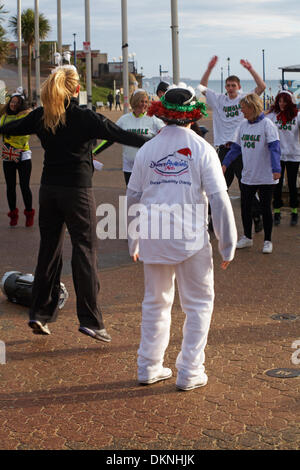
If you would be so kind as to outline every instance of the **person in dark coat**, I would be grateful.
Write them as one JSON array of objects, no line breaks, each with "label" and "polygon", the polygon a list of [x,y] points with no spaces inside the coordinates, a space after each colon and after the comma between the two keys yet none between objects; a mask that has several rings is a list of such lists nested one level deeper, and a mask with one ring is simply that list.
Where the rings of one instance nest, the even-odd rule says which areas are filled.
[{"label": "person in dark coat", "polygon": [[107,99],[109,106],[110,112],[112,109],[112,107],[114,99],[113,94],[110,92],[107,97]]},{"label": "person in dark coat", "polygon": [[20,135],[37,134],[45,151],[39,198],[39,211],[40,245],[37,266],[35,271],[29,325],[36,334],[50,335],[48,323],[56,321],[60,291],[60,279],[62,267],[62,251],[65,232],[67,227],[72,243],[72,271],[77,301],[77,313],[79,321],[79,331],[101,341],[110,342],[111,338],[105,328],[97,298],[100,286],[97,273],[96,207],[92,186],[93,167],[92,150],[92,143],[95,138],[105,139],[127,145],[141,147],[149,138],[125,131],[102,115],[80,107],[77,100],[80,88],[78,72],[74,66],[66,65],[54,69],[42,86],[41,97],[43,106],[35,109],[24,118],[10,123],[0,128],[1,133],[7,135]]}]

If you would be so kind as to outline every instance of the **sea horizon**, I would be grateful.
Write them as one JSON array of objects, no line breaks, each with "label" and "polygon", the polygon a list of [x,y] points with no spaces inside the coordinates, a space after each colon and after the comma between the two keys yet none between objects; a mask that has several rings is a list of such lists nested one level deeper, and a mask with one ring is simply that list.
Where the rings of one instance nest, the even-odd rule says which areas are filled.
[{"label": "sea horizon", "polygon": [[[281,83],[280,78],[277,80],[265,80],[266,86],[265,94],[270,97],[275,96],[281,88]],[[160,80],[159,77],[153,77],[149,79],[145,78],[143,80],[143,87],[150,95],[155,94],[157,86]],[[209,88],[218,93],[225,93],[225,78],[223,81],[223,88],[222,85],[221,80],[209,80],[208,85]],[[241,79],[241,86],[243,92],[253,92],[256,86],[254,79],[245,80]],[[189,86],[191,86],[195,89],[200,83],[200,79],[198,80],[184,78],[180,80],[185,83]],[[172,81],[169,77],[161,79],[172,83]]]}]

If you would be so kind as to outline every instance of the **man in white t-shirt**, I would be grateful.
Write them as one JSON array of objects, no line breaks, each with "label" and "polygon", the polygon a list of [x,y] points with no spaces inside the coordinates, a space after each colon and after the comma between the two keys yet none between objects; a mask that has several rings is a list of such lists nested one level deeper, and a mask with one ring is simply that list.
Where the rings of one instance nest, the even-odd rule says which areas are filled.
[{"label": "man in white t-shirt", "polygon": [[219,240],[219,250],[223,260],[221,267],[225,270],[234,256],[237,237],[233,213],[219,159],[213,147],[190,129],[191,123],[197,121],[205,110],[205,105],[196,100],[193,89],[171,86],[159,102],[153,102],[148,113],[161,119],[168,124],[137,153],[127,191],[129,217],[139,213],[139,231],[135,232],[136,221],[129,218],[128,235],[129,251],[134,261],[140,260],[144,262],[145,292],[142,309],[141,339],[138,354],[138,379],[140,383],[146,385],[170,378],[173,371],[163,366],[165,351],[168,345],[170,335],[171,313],[174,296],[176,276],[182,309],[186,315],[181,350],[176,360],[177,374],[176,387],[186,391],[206,385],[207,381],[204,365],[204,355],[213,307],[214,298],[212,252],[207,229],[207,208],[209,199],[216,236]]},{"label": "man in white t-shirt", "polygon": [[[221,163],[230,149],[231,144],[234,140],[236,130],[241,122],[244,118],[241,112],[239,103],[241,98],[248,93],[241,93],[241,88],[240,79],[234,75],[227,77],[225,84],[226,94],[217,93],[207,87],[210,75],[218,60],[218,56],[214,56],[210,61],[200,83],[202,87],[202,91],[206,98],[207,105],[211,107],[213,111],[213,122],[214,144],[217,149]],[[241,155],[226,169],[225,177],[228,189],[232,183],[235,175],[237,177],[240,186],[242,167],[242,157]],[[262,79],[252,66],[249,61],[241,59],[240,63],[252,76],[256,84],[255,93],[260,96],[267,86]],[[262,229],[258,198],[254,198],[252,210],[256,233]]]}]

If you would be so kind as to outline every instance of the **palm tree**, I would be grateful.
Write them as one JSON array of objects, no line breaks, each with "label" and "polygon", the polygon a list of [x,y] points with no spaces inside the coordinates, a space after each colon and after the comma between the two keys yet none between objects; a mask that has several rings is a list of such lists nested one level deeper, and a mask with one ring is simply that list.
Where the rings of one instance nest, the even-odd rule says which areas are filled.
[{"label": "palm tree", "polygon": [[[1,24],[0,25],[0,65],[4,62],[7,56],[8,52],[8,44],[6,40],[5,39],[5,31]],[[2,4],[0,4],[0,24],[4,19],[3,15],[7,13],[8,12],[4,10],[4,5]]]},{"label": "palm tree", "polygon": [[7,13],[8,12],[4,10],[4,4],[0,4],[0,21],[1,21],[3,20],[2,15]]},{"label": "palm tree", "polygon": [[0,26],[0,65],[4,63],[8,53],[8,44],[6,40],[5,39],[5,31],[1,25]]},{"label": "palm tree", "polygon": [[[28,52],[28,99],[31,103],[31,66],[32,46],[34,45],[35,37],[35,14],[33,10],[29,8],[23,11],[21,15],[21,32],[24,42],[27,46]],[[39,33],[40,39],[45,39],[47,36],[51,28],[48,20],[43,14],[39,14]],[[17,17],[15,16],[10,18],[9,22],[9,26],[12,30],[17,39],[18,35],[17,24]]]}]

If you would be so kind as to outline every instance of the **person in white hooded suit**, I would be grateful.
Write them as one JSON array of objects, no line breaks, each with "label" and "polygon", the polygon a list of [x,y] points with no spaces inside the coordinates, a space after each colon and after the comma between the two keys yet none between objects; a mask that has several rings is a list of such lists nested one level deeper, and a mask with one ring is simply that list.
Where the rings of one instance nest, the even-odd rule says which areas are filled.
[{"label": "person in white hooded suit", "polygon": [[[129,216],[128,235],[129,251],[134,261],[140,260],[144,262],[145,292],[142,307],[141,339],[138,354],[138,382],[147,385],[172,377],[172,370],[164,365],[164,354],[169,342],[172,306],[174,297],[176,277],[181,305],[186,317],[184,325],[182,346],[176,361],[177,372],[176,387],[181,390],[189,390],[206,385],[207,381],[204,364],[204,354],[213,308],[214,294],[212,253],[207,226],[208,201],[211,206],[212,217],[222,259],[221,268],[226,269],[234,256],[237,237],[234,217],[219,159],[213,147],[189,127],[205,113],[205,105],[196,100],[194,90],[181,84],[177,87],[170,87],[159,102],[153,102],[148,114],[157,116],[167,124],[160,133],[144,145],[137,153],[127,191]],[[132,232],[132,218],[136,202],[142,214],[140,218],[140,238]]]}]

